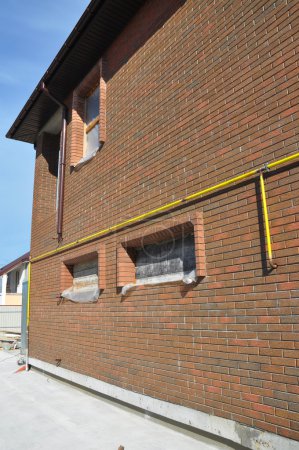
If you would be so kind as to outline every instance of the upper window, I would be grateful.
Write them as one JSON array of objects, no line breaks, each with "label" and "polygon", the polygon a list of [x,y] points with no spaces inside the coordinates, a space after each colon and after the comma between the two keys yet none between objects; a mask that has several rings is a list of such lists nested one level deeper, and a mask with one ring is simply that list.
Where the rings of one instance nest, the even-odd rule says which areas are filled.
[{"label": "upper window", "polygon": [[99,118],[100,112],[99,108],[100,103],[99,88],[98,86],[86,99],[85,104],[85,119],[86,123],[85,142],[85,156],[89,156],[96,152],[99,148]]},{"label": "upper window", "polygon": [[76,170],[90,161],[102,147],[106,140],[106,84],[103,73],[103,64],[101,58],[98,62],[77,87],[74,91],[73,95],[72,110],[72,123],[71,130],[70,153],[71,153],[70,164]]},{"label": "upper window", "polygon": [[20,280],[20,272],[17,270],[15,275],[16,279],[16,289],[18,287]]}]

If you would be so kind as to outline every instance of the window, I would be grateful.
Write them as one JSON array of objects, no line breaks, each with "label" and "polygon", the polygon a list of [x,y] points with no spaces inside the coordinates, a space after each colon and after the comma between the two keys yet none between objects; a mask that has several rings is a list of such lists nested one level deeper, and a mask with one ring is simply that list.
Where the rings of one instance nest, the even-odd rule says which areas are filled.
[{"label": "window", "polygon": [[20,272],[17,270],[15,274],[16,280],[16,290],[18,286],[20,281]]},{"label": "window", "polygon": [[20,279],[20,274],[19,270],[13,270],[7,274],[7,293],[17,293],[17,290]]},{"label": "window", "polygon": [[62,292],[61,297],[68,299],[75,302],[91,302],[96,301],[99,296],[98,281],[98,262],[97,258],[77,263],[68,267],[69,272],[72,276],[72,285],[66,289]]},{"label": "window", "polygon": [[105,249],[105,244],[99,244],[101,245],[87,251],[83,249],[78,250],[71,253],[66,260],[62,259],[60,287],[60,297],[78,303],[89,303],[96,302],[98,299],[102,290],[105,289],[106,283],[105,281],[106,277],[105,260],[106,262]]},{"label": "window", "polygon": [[98,263],[97,258],[89,261],[80,263],[74,264],[73,269],[73,287],[79,289],[89,287],[98,287]]},{"label": "window", "polygon": [[189,277],[194,280],[196,264],[194,238],[193,234],[179,239],[175,239],[164,242],[159,242],[154,244],[150,244],[136,250],[136,258],[135,262],[136,268],[136,284],[146,284],[171,281],[185,280]]},{"label": "window", "polygon": [[86,76],[73,92],[72,113],[72,123],[71,130],[70,151],[71,155],[70,162],[71,166],[76,170],[83,166],[95,156],[97,152],[104,145],[106,138],[106,84],[103,73],[104,69],[102,60],[100,59],[90,72]]},{"label": "window", "polygon": [[85,101],[85,152],[84,156],[89,156],[94,154],[99,148],[99,101],[100,103],[99,94],[99,86],[92,93],[92,94],[87,97]]},{"label": "window", "polygon": [[13,284],[13,280],[12,278],[13,272],[9,272],[7,275],[7,285],[6,292],[9,293],[14,293]]},{"label": "window", "polygon": [[195,211],[191,213],[185,213],[175,218],[163,220],[155,224],[144,227],[142,236],[137,232],[128,233],[125,241],[119,243],[117,250],[117,285],[123,295],[134,286],[155,284],[179,281],[190,284],[206,276],[206,263],[203,216],[202,211]]}]

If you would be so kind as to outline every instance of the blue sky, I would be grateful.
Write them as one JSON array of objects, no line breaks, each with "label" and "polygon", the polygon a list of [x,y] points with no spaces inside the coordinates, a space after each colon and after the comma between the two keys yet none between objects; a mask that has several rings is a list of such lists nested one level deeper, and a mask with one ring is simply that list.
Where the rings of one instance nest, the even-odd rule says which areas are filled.
[{"label": "blue sky", "polygon": [[33,188],[34,160],[35,153],[32,145],[6,139],[5,135],[38,82],[46,70],[85,9],[90,0],[9,0],[0,2],[0,150],[0,190],[1,194],[0,207],[0,267],[4,265],[29,250]]}]

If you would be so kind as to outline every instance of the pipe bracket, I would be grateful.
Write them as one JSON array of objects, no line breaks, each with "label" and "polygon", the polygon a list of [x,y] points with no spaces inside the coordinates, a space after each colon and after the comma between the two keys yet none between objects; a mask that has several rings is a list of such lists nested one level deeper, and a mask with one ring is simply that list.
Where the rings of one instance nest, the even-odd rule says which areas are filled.
[{"label": "pipe bracket", "polygon": [[266,173],[270,172],[270,170],[269,163],[264,163],[264,165],[260,168],[258,172],[261,173]]}]

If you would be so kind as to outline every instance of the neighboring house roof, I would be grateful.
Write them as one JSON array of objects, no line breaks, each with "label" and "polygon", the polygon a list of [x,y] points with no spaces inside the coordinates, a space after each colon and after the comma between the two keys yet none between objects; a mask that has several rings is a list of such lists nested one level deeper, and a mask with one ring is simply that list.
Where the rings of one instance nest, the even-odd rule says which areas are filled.
[{"label": "neighboring house roof", "polygon": [[77,24],[35,89],[9,131],[6,137],[35,144],[38,133],[58,108],[57,104],[42,92],[40,86],[43,81],[54,96],[62,101],[66,98],[92,68],[103,53],[130,20],[144,2],[143,0],[92,0]]},{"label": "neighboring house roof", "polygon": [[27,262],[29,261],[30,253],[31,252],[28,252],[8,264],[0,269],[0,276],[1,276],[6,273],[13,269],[22,263]]}]

